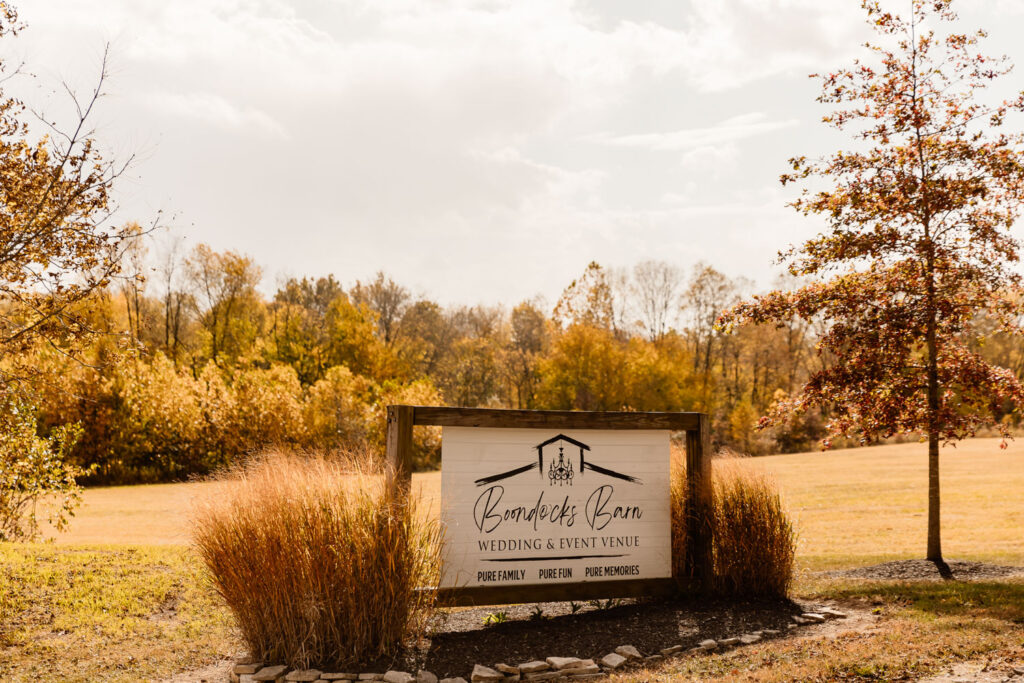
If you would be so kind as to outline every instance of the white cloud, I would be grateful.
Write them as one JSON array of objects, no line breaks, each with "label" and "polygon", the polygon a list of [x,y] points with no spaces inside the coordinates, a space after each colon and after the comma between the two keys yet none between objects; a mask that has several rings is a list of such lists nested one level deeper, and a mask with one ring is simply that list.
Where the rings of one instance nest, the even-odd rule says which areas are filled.
[{"label": "white cloud", "polygon": [[591,137],[596,142],[616,146],[642,148],[660,151],[674,151],[705,147],[712,147],[795,126],[800,122],[795,119],[780,121],[767,121],[764,113],[757,112],[731,117],[714,126],[686,129],[660,133],[645,133],[613,136],[606,134],[601,134]]},{"label": "white cloud", "polygon": [[198,92],[186,93],[153,92],[142,96],[141,101],[157,113],[174,117],[185,117],[209,124],[239,135],[245,135],[247,131],[253,130],[284,139],[288,137],[288,133],[282,124],[265,112],[248,106],[240,107],[215,94]]},{"label": "white cloud", "polygon": [[783,207],[775,179],[789,152],[813,153],[823,134],[795,124],[820,117],[802,75],[842,64],[864,37],[858,3],[805,0],[674,0],[626,4],[616,0],[176,0],[46,0],[21,8],[29,27],[18,40],[35,71],[60,73],[113,41],[112,97],[102,103],[117,145],[125,147],[138,138],[153,148],[140,167],[126,217],[142,220],[156,206],[177,212],[191,239],[250,253],[271,272],[334,273],[346,281],[383,269],[445,301],[509,301],[542,292],[552,299],[592,258],[624,266],[645,258],[731,260],[742,273],[760,277],[769,245],[786,244],[795,217]]}]

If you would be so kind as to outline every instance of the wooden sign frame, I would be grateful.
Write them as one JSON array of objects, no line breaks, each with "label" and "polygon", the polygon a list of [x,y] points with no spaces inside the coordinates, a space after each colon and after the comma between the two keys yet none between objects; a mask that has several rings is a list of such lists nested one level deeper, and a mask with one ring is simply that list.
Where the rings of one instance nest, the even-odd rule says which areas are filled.
[{"label": "wooden sign frame", "polygon": [[678,593],[681,588],[706,586],[711,574],[711,550],[710,517],[712,496],[709,417],[705,414],[690,412],[545,411],[391,405],[387,407],[386,453],[393,475],[406,491],[410,489],[412,470],[412,435],[414,426],[443,426],[506,428],[632,430],[665,430],[685,432],[687,478],[686,513],[689,520],[686,555],[689,560],[684,575],[669,578],[503,586],[480,586],[438,589],[441,604],[453,606],[651,596],[668,596]]}]

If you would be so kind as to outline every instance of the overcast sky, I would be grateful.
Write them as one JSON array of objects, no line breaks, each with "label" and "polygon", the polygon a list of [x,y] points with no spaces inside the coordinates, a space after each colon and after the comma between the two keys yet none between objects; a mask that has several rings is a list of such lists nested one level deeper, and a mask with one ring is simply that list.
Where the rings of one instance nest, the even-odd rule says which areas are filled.
[{"label": "overcast sky", "polygon": [[[540,293],[550,301],[592,260],[615,267],[658,258],[688,268],[699,260],[767,286],[776,272],[774,252],[812,233],[816,224],[784,206],[795,192],[777,183],[790,155],[825,153],[843,142],[821,124],[816,85],[806,75],[847,64],[868,36],[857,0],[438,0],[15,0],[27,29],[3,51],[25,61],[38,78],[20,85],[29,100],[59,112],[61,96],[49,94],[62,79],[84,87],[95,77],[105,43],[112,45],[111,80],[97,120],[100,140],[119,154],[138,153],[139,160],[119,188],[122,219],[148,223],[161,208],[187,242],[250,253],[265,268],[269,292],[282,276],[335,274],[346,285],[383,269],[405,285],[447,303],[513,303]],[[960,0],[961,27],[987,27],[990,52],[1006,53],[1024,68],[1024,0]],[[1023,71],[1004,81],[1004,87],[1024,87]]]}]

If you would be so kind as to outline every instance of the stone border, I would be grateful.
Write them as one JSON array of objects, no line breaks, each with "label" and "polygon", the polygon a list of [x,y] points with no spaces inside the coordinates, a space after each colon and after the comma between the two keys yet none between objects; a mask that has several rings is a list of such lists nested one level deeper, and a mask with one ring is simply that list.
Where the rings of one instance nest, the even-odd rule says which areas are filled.
[{"label": "stone border", "polygon": [[[682,644],[669,647],[645,656],[633,645],[622,645],[598,660],[554,656],[513,666],[499,662],[492,667],[476,664],[469,677],[473,683],[517,683],[521,681],[543,681],[560,679],[585,680],[600,678],[630,665],[653,663],[673,656],[698,654],[741,645],[748,645],[782,634],[779,630],[765,629],[718,640],[706,639],[687,651]],[[385,683],[469,683],[462,677],[440,679],[432,672],[420,670],[415,674],[394,670],[383,673],[333,673],[316,670],[291,670],[285,665],[266,664],[246,658],[235,663],[230,676],[231,683],[318,683],[360,681],[381,681]],[[846,614],[825,606],[816,612],[808,612],[792,617],[793,623],[787,625],[787,631],[802,626],[822,623],[831,618],[846,618]]]}]

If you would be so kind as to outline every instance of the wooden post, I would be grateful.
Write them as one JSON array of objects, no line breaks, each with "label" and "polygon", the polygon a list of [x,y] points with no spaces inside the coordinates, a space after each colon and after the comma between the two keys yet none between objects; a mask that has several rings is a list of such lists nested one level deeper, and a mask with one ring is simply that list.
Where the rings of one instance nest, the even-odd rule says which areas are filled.
[{"label": "wooden post", "polygon": [[686,455],[687,489],[686,501],[688,526],[687,533],[687,558],[688,572],[701,586],[708,587],[712,576],[712,537],[711,519],[713,490],[711,472],[710,420],[708,414],[699,414],[697,429],[686,431]]},{"label": "wooden post", "polygon": [[414,421],[414,407],[405,405],[388,405],[387,412],[386,454],[389,467],[389,476],[394,478],[393,482],[397,483],[407,491],[411,488],[412,464],[412,432]]}]

